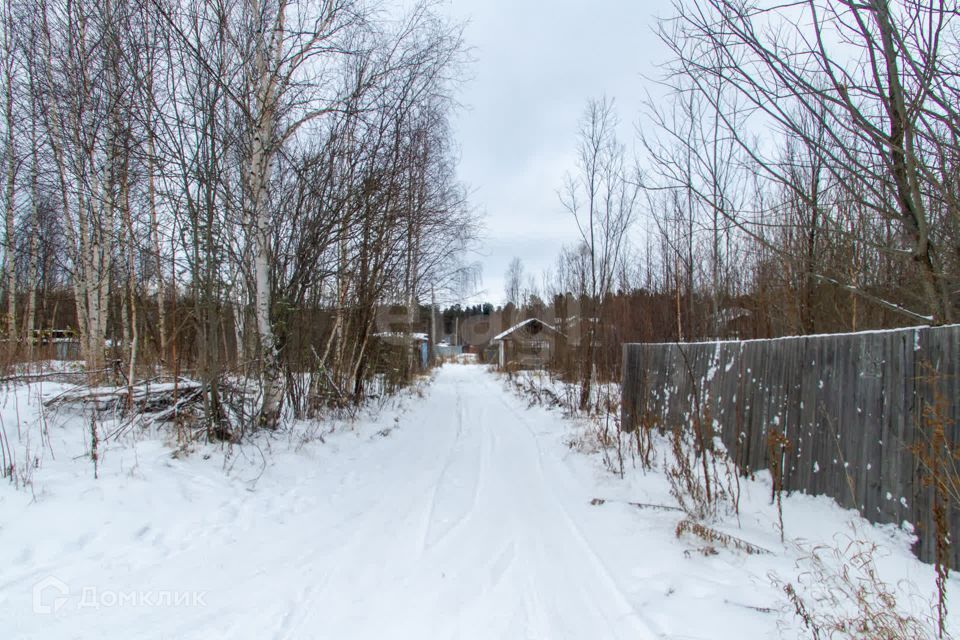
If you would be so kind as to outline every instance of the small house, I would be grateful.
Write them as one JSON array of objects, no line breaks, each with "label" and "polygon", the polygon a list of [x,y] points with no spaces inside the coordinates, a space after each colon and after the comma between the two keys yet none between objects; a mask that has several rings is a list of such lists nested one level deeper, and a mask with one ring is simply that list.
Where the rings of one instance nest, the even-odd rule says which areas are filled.
[{"label": "small house", "polygon": [[496,361],[500,368],[512,367],[527,369],[540,369],[548,366],[557,350],[558,341],[563,336],[554,327],[537,318],[530,318],[511,327],[491,339],[491,347],[496,349]]}]

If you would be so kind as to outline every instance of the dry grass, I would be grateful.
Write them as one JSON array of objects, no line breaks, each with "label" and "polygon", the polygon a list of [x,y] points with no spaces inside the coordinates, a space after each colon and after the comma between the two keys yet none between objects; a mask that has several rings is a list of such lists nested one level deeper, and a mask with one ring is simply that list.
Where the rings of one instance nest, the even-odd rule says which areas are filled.
[{"label": "dry grass", "polygon": [[960,449],[947,434],[955,430],[949,418],[949,404],[941,392],[935,387],[933,402],[925,405],[923,413],[923,427],[919,432],[919,438],[911,449],[915,459],[919,464],[921,485],[929,491],[931,496],[931,512],[935,535],[935,559],[937,595],[936,608],[939,637],[944,637],[947,614],[947,585],[950,570],[952,539],[950,527],[950,514],[960,502]]},{"label": "dry grass", "polygon": [[665,459],[664,470],[670,485],[670,493],[680,507],[694,520],[700,522],[712,521],[729,514],[739,514],[739,484],[735,466],[721,446],[715,442],[712,432],[698,436],[695,431],[703,425],[703,420],[697,420],[690,428],[676,427],[668,434],[670,453]]},{"label": "dry grass", "polygon": [[836,546],[821,545],[801,549],[802,555],[797,564],[798,578],[788,582],[776,575],[770,575],[772,583],[784,594],[785,602],[784,612],[796,619],[814,640],[931,640],[941,637],[935,618],[935,608],[918,596],[911,584],[901,583],[899,591],[882,579],[874,562],[878,552],[876,545],[861,540],[854,530],[854,535],[839,537]]},{"label": "dry grass", "polygon": [[772,489],[771,502],[776,504],[778,519],[778,526],[781,538],[781,542],[785,542],[785,535],[783,521],[782,494],[783,493],[784,471],[787,456],[793,451],[793,445],[778,429],[770,428],[767,434],[767,443],[769,467],[772,479]]},{"label": "dry grass", "polygon": [[[729,549],[743,552],[749,555],[763,555],[770,554],[770,551],[737,537],[722,532],[691,519],[687,518],[678,523],[674,534],[679,538],[686,534],[699,538],[709,544],[703,549],[715,549],[715,545],[719,545]],[[708,553],[704,555],[715,555],[715,553]]]}]

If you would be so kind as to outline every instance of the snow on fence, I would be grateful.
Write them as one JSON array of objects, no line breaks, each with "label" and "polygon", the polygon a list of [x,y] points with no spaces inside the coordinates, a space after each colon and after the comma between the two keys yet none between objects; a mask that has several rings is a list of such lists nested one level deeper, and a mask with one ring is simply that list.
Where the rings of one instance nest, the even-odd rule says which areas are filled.
[{"label": "snow on fence", "polygon": [[[856,508],[872,522],[899,524],[906,520],[915,526],[918,540],[914,550],[923,561],[934,561],[935,539],[931,490],[922,485],[920,462],[910,449],[930,435],[929,411],[939,402],[944,412],[947,442],[960,444],[960,325],[940,327],[748,341],[680,344],[624,344],[622,426],[629,432],[640,426],[687,424],[698,406],[704,418],[711,420],[738,466],[746,472],[768,468],[767,430],[778,429],[793,445],[784,468],[784,489],[831,496],[846,508]],[[948,514],[952,540],[960,540],[960,508]],[[960,567],[960,543],[952,548],[952,567]]]}]

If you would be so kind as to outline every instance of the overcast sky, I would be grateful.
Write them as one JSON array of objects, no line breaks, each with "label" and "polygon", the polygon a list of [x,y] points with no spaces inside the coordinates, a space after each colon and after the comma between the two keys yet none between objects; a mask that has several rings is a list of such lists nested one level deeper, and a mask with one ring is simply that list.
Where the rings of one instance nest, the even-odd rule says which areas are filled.
[{"label": "overcast sky", "polygon": [[480,292],[470,301],[488,300],[499,305],[504,297],[504,274],[512,257],[520,256],[527,271],[535,274],[539,285],[541,271],[552,266],[562,246],[576,241],[578,234],[572,217],[562,209],[557,194],[566,172],[573,169],[577,122],[588,99],[606,94],[616,99],[621,122],[621,138],[632,151],[635,126],[648,83],[643,76],[655,76],[666,54],[653,32],[656,16],[669,14],[670,0],[446,0],[444,7],[457,20],[470,20],[464,36],[476,62],[471,67],[472,80],[463,87],[461,99],[466,108],[455,117],[454,129],[462,153],[460,176],[472,189],[471,203],[484,217],[486,227],[482,251],[483,276]]}]

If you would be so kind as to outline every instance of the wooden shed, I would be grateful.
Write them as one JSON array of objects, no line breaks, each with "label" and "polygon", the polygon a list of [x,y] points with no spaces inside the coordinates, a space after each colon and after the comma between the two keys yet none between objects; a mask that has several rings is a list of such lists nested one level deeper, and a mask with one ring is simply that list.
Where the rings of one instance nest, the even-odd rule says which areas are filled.
[{"label": "wooden shed", "polygon": [[426,333],[390,332],[380,332],[372,335],[380,344],[379,351],[393,354],[382,358],[393,363],[402,362],[406,354],[410,353],[411,347],[416,355],[416,362],[412,363],[416,370],[425,370],[429,368],[429,355],[430,349],[429,338]]},{"label": "wooden shed", "polygon": [[497,349],[497,364],[501,369],[509,366],[534,370],[548,366],[557,350],[557,341],[563,337],[554,327],[537,318],[530,318],[511,327],[491,339],[491,345]]}]

